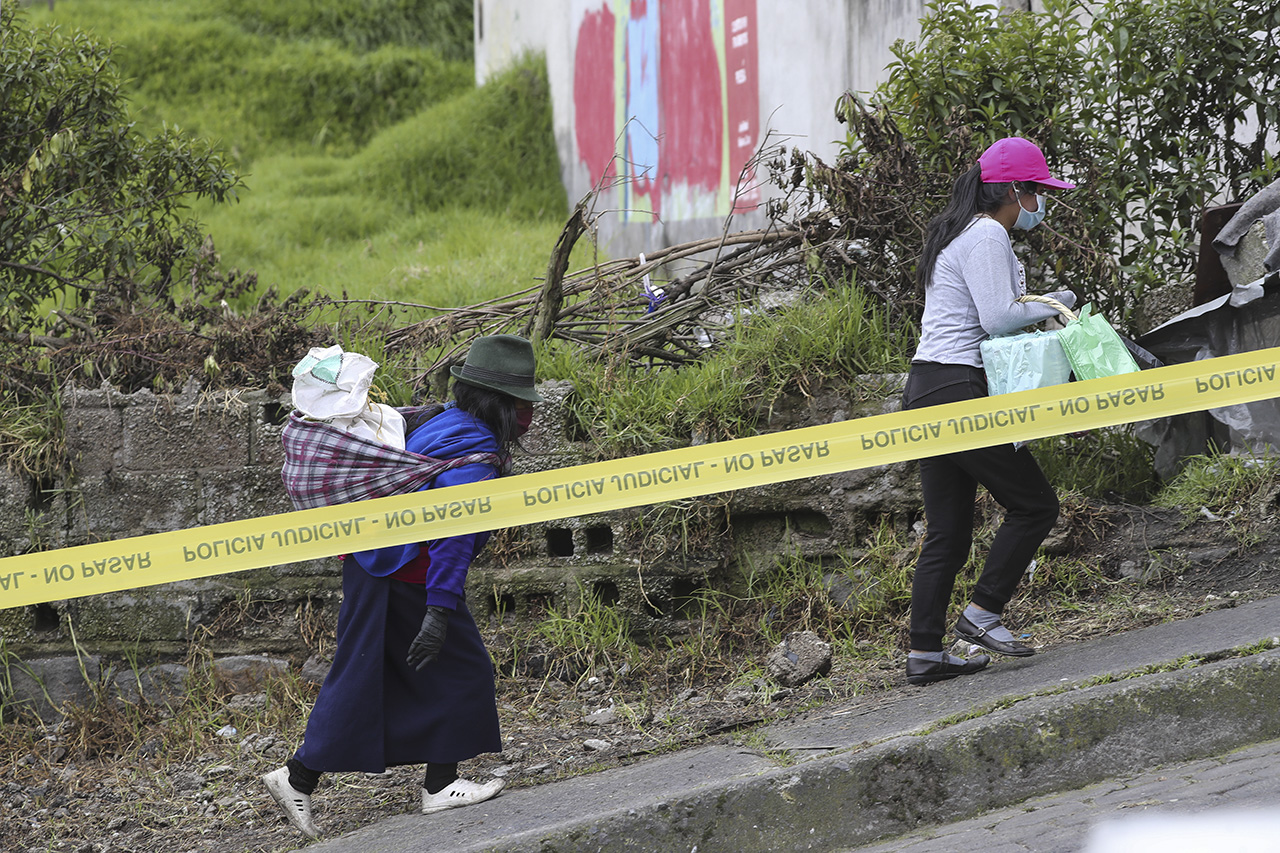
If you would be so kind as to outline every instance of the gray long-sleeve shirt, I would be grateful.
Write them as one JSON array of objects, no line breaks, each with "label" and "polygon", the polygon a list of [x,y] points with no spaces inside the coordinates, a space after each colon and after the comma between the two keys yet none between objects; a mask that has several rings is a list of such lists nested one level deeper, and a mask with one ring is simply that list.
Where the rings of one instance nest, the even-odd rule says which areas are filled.
[{"label": "gray long-sleeve shirt", "polygon": [[[989,336],[1009,333],[1056,315],[1056,309],[1043,303],[1020,303],[1015,300],[1026,293],[1024,271],[1013,251],[1008,233],[1000,223],[988,217],[980,216],[938,254],[930,284],[926,289],[921,339],[912,361],[982,366],[980,343]],[[1051,294],[1069,308],[1075,305],[1075,295],[1069,290]]]}]

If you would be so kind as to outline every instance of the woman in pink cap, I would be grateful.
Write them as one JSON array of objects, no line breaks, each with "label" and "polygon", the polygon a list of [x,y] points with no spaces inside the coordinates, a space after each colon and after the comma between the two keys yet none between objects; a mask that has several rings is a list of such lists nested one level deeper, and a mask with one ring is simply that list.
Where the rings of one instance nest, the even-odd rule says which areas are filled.
[{"label": "woman in pink cap", "polygon": [[[980,345],[989,336],[1010,333],[1055,315],[1057,311],[1042,303],[1017,302],[1026,292],[1025,274],[1011,247],[1011,231],[1036,227],[1046,214],[1045,189],[1069,189],[1075,185],[1051,177],[1042,150],[1026,139],[1011,137],[996,142],[980,156],[978,163],[956,180],[948,206],[929,223],[917,275],[926,292],[921,335],[903,395],[904,408],[913,409],[988,396]],[[907,678],[910,684],[926,684],[980,671],[991,661],[986,654],[963,660],[943,650],[947,614],[956,576],[969,557],[973,536],[973,513],[977,487],[980,483],[1005,510],[1005,518],[995,537],[970,602],[954,628],[956,635],[999,655],[1026,656],[1035,653],[1002,626],[1001,615],[1036,552],[1058,518],[1058,497],[1027,448],[1007,444],[922,459],[920,469],[927,530],[913,579]],[[1069,307],[1075,305],[1075,294],[1066,289],[1050,295]]]}]

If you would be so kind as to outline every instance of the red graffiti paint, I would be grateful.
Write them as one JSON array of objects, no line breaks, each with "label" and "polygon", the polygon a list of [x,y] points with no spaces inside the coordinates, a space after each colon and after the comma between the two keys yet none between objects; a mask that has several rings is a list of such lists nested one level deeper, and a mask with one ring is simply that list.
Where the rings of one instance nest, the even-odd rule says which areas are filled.
[{"label": "red graffiti paint", "polygon": [[738,183],[734,210],[749,210],[759,206],[760,194],[753,172],[744,170],[760,142],[757,30],[756,0],[724,0],[728,148],[730,190]]},{"label": "red graffiti paint", "polygon": [[724,130],[720,72],[711,25],[710,0],[663,0],[662,11],[659,84],[660,88],[661,120],[659,148],[661,189],[665,192],[682,183],[715,193],[721,184],[723,134]]},{"label": "red graffiti paint", "polygon": [[585,13],[580,24],[574,62],[574,128],[579,158],[587,166],[593,185],[603,177],[611,177],[617,172],[614,161],[615,123],[614,89],[615,39],[615,18],[607,4],[598,11]]}]

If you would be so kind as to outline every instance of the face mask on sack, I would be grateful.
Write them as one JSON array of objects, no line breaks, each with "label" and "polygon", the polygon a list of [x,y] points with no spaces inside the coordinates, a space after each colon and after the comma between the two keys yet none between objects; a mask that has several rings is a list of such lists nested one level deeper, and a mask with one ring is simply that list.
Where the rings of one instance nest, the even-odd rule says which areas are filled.
[{"label": "face mask on sack", "polygon": [[1020,208],[1018,217],[1014,225],[1016,229],[1029,230],[1037,226],[1044,219],[1047,209],[1047,202],[1045,198],[1042,194],[1036,194],[1037,210],[1033,211],[1029,211],[1019,205]]}]

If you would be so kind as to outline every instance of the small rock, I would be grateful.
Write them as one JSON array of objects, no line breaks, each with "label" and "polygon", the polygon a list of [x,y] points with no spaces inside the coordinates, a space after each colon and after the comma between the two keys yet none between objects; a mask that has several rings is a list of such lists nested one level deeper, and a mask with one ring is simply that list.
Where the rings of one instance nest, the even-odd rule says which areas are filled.
[{"label": "small rock", "polygon": [[216,681],[225,688],[234,693],[247,693],[258,692],[265,683],[288,672],[289,666],[287,660],[254,655],[242,655],[223,658],[214,661],[213,670]]},{"label": "small rock", "polygon": [[549,763],[542,763],[533,765],[526,769],[526,773],[529,775],[538,775],[550,771],[553,766]]},{"label": "small rock", "polygon": [[205,769],[203,773],[206,779],[214,779],[228,774],[234,772],[235,768],[229,765],[215,765]]},{"label": "small rock", "polygon": [[158,664],[135,671],[128,668],[115,676],[114,683],[116,694],[121,700],[133,704],[165,705],[181,700],[184,695],[189,675],[188,667],[178,664]]},{"label": "small rock", "polygon": [[216,736],[221,738],[228,739],[236,737],[239,731],[233,726],[228,724],[229,725],[225,725],[216,732]]},{"label": "small rock", "polygon": [[253,693],[249,694],[241,694],[231,695],[226,706],[230,709],[246,711],[255,711],[265,709],[268,703],[268,696],[264,693]]},{"label": "small rock", "polygon": [[253,733],[246,736],[239,745],[238,749],[241,754],[246,754],[255,753],[266,754],[277,742],[277,738],[273,735]]},{"label": "small rock", "polygon": [[601,726],[610,725],[614,723],[616,719],[616,712],[614,708],[608,707],[596,711],[588,715],[584,719],[585,724],[595,726]]},{"label": "small rock", "polygon": [[612,745],[607,741],[599,739],[586,739],[583,745],[588,751],[597,752],[608,750]]},{"label": "small rock", "polygon": [[318,655],[311,655],[303,665],[299,674],[300,680],[318,686],[323,683],[331,667],[331,661]]},{"label": "small rock", "polygon": [[786,687],[797,687],[817,676],[826,674],[831,670],[832,652],[830,644],[823,641],[815,633],[807,631],[789,633],[781,643],[770,652],[766,664],[770,676]]},{"label": "small rock", "polygon": [[33,713],[47,724],[62,720],[62,709],[67,702],[87,703],[92,695],[91,685],[97,684],[102,672],[101,657],[94,655],[80,657],[71,655],[58,657],[27,660],[20,666],[7,667],[9,675],[5,699],[7,709]]},{"label": "small rock", "polygon": [[179,791],[190,791],[199,789],[204,785],[205,781],[204,777],[196,773],[179,771],[172,775],[172,783],[174,788]]}]

